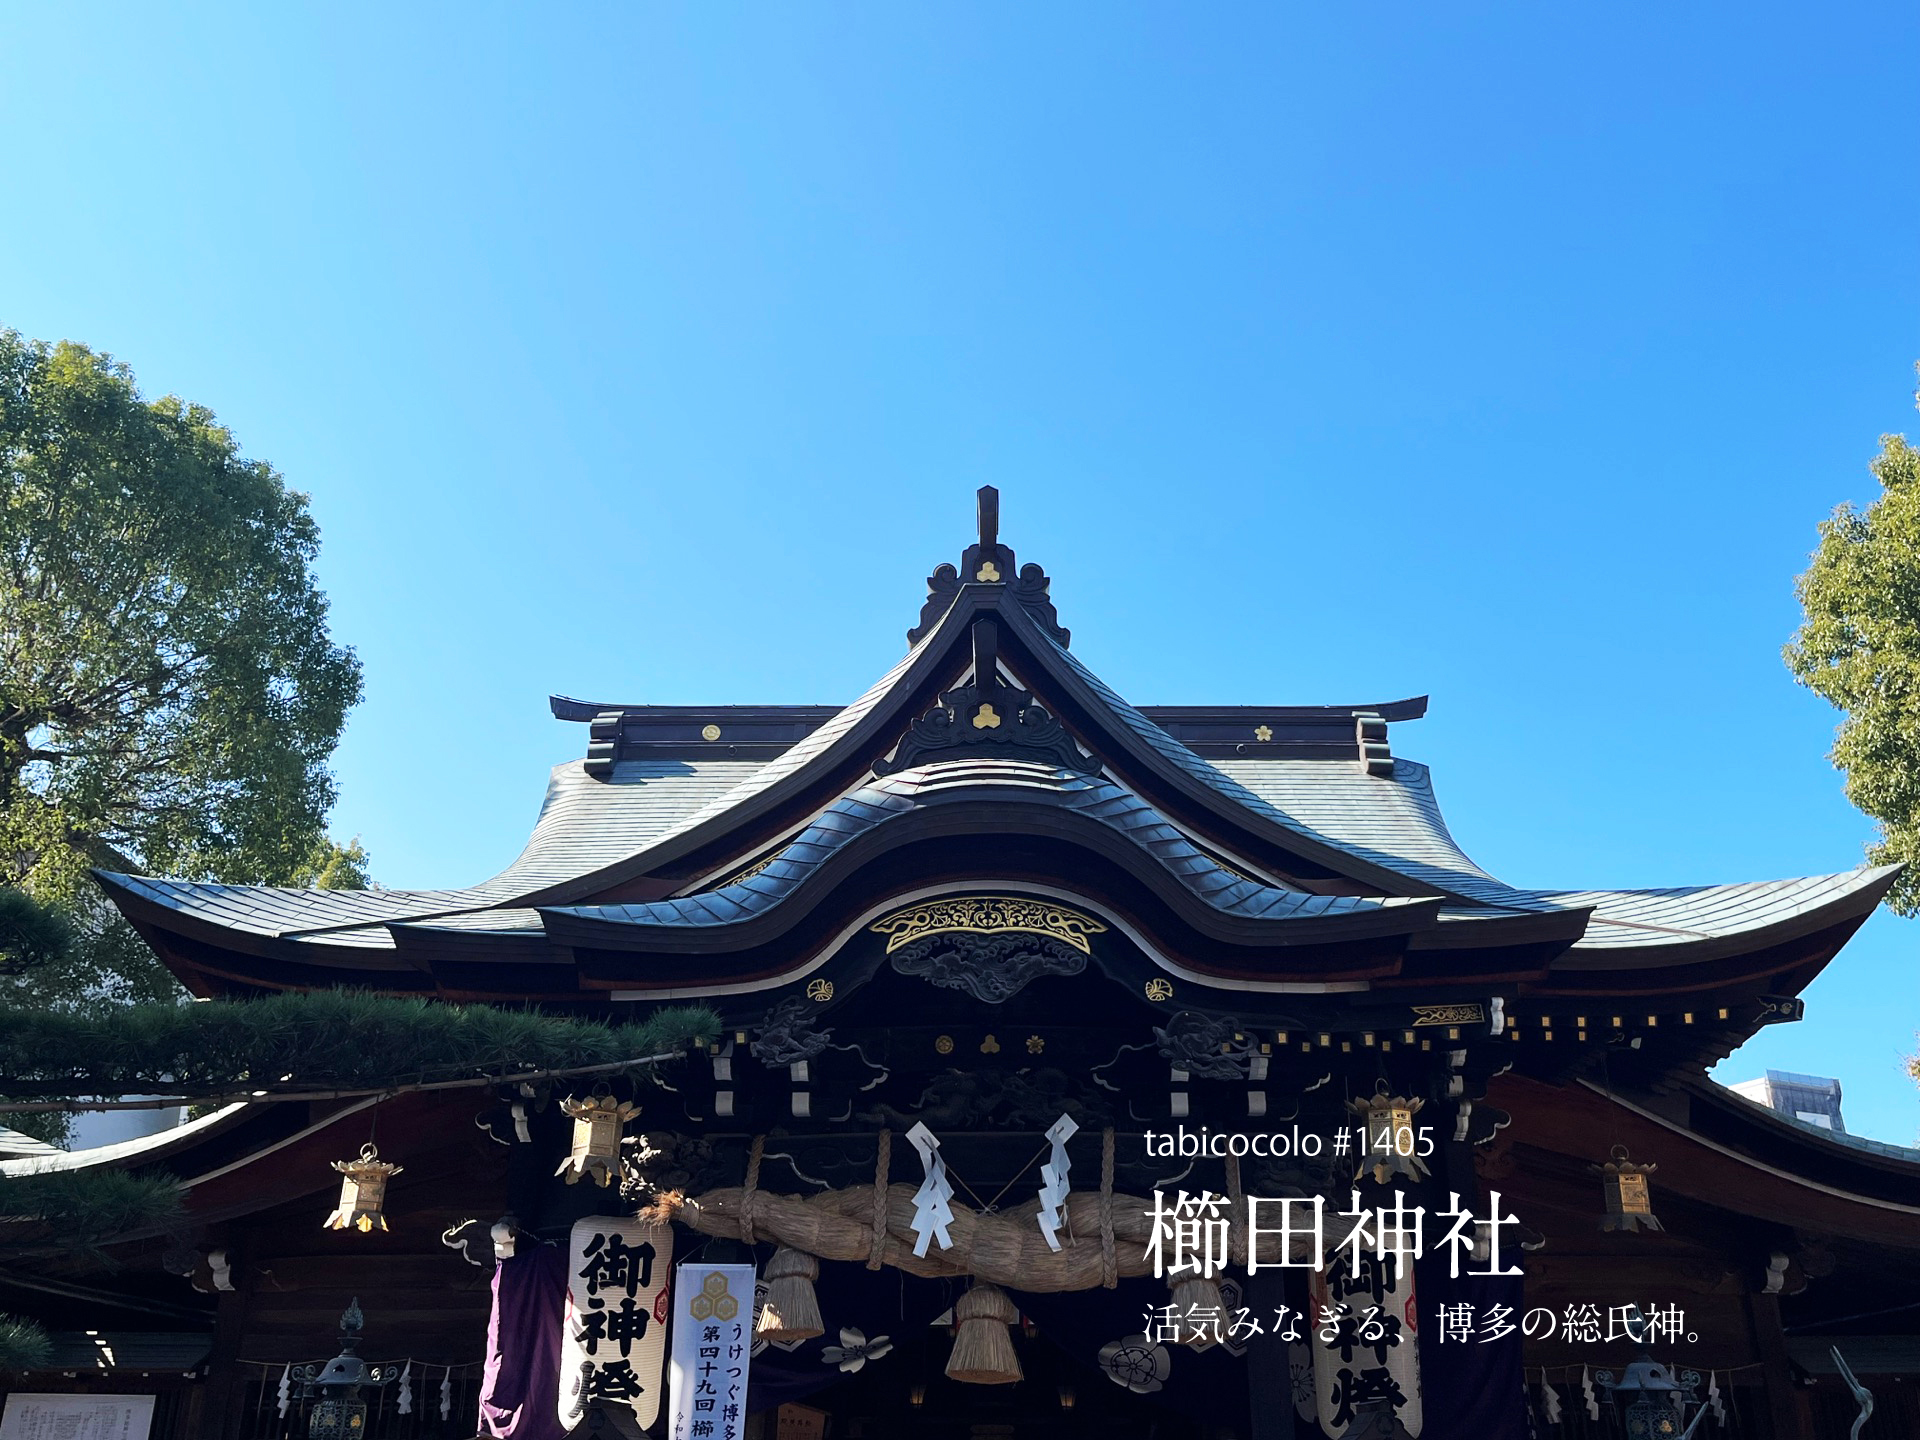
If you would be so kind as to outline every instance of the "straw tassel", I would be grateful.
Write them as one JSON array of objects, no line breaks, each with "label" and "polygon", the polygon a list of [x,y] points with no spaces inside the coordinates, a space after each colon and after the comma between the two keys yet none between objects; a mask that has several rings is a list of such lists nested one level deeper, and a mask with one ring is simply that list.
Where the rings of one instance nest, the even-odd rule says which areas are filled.
[{"label": "straw tassel", "polygon": [[819,1263],[816,1257],[784,1245],[777,1250],[766,1266],[767,1293],[755,1328],[758,1337],[777,1343],[815,1338],[825,1332],[813,1281],[818,1277]]},{"label": "straw tassel", "polygon": [[1024,1375],[1012,1343],[1009,1327],[1019,1320],[1019,1312],[1005,1292],[997,1286],[985,1283],[976,1284],[958,1298],[953,1313],[958,1328],[945,1373],[954,1380],[975,1384],[1007,1384],[1020,1382]]}]

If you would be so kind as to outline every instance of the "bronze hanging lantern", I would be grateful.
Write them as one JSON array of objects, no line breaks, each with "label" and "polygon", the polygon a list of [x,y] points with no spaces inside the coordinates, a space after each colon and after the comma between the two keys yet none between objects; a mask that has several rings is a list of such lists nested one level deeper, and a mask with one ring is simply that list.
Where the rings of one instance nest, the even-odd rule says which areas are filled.
[{"label": "bronze hanging lantern", "polygon": [[570,1096],[561,1102],[562,1111],[573,1119],[574,1129],[571,1149],[556,1171],[571,1186],[584,1177],[591,1177],[603,1188],[611,1185],[618,1172],[624,1125],[641,1108],[634,1103],[617,1101],[603,1088],[581,1101]]},{"label": "bronze hanging lantern", "polygon": [[1654,1163],[1637,1164],[1630,1161],[1625,1145],[1615,1145],[1609,1163],[1588,1167],[1601,1176],[1607,1209],[1600,1222],[1602,1231],[1664,1230],[1652,1212],[1647,1177],[1658,1168]]},{"label": "bronze hanging lantern", "polygon": [[359,1159],[333,1162],[333,1167],[343,1175],[339,1205],[327,1218],[322,1228],[335,1229],[355,1228],[365,1234],[376,1228],[386,1232],[388,1225],[383,1213],[384,1200],[388,1179],[404,1169],[400,1165],[379,1160],[375,1145],[371,1141],[362,1147]]},{"label": "bronze hanging lantern", "polygon": [[1348,1101],[1349,1109],[1359,1117],[1363,1130],[1364,1143],[1357,1147],[1361,1172],[1371,1168],[1376,1183],[1386,1184],[1395,1173],[1416,1182],[1430,1172],[1419,1156],[1418,1136],[1413,1123],[1414,1117],[1425,1103],[1423,1099],[1388,1094],[1386,1083],[1381,1081],[1374,1096]]}]

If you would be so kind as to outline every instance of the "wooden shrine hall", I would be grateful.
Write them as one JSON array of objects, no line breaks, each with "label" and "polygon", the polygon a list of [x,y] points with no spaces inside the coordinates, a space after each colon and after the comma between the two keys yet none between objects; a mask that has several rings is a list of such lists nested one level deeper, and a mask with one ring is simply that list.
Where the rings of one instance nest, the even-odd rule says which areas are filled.
[{"label": "wooden shrine hall", "polygon": [[[524,1324],[536,1260],[565,1250],[582,1217],[647,1217],[671,1233],[674,1254],[758,1266],[758,1318],[741,1436],[954,1440],[1609,1436],[1836,1437],[1851,1433],[1861,1383],[1876,1406],[1864,1436],[1920,1435],[1920,1155],[1782,1117],[1707,1080],[1707,1071],[1763,1026],[1799,1020],[1803,993],[1880,901],[1891,870],[1638,891],[1515,888],[1474,865],[1447,830],[1427,767],[1398,751],[1425,698],[1359,705],[1134,707],[1077,658],[1040,565],[1016,563],[986,489],[973,544],[933,572],[904,656],[849,706],[697,707],[552,700],[553,715],[584,727],[582,753],[555,768],[525,852],[497,876],[458,890],[293,891],[102,874],[110,897],[196,997],[338,987],[618,1019],[698,1003],[721,1017],[714,1044],[610,1076],[298,1104],[237,1104],[145,1141],[4,1167],[118,1167],[179,1178],[191,1232],[118,1243],[111,1272],[73,1260],[0,1277],[0,1304],[58,1332],[61,1367],[16,1389],[155,1395],[155,1439],[253,1440],[318,1433],[298,1373],[334,1357],[351,1301],[357,1350],[390,1381],[371,1391],[365,1436],[558,1436],[567,1380]],[[1155,1202],[1192,1198],[1226,1261],[1216,1274],[1155,1277]],[[1362,1257],[1341,1214],[1397,1200],[1426,1213],[1425,1252],[1403,1269]],[[380,1228],[323,1229],[349,1158],[377,1134]],[[587,1385],[574,1434],[639,1434],[644,1413]],[[1262,1235],[1276,1202],[1323,1198],[1323,1237]],[[1446,1214],[1475,1216],[1448,1254]]]}]

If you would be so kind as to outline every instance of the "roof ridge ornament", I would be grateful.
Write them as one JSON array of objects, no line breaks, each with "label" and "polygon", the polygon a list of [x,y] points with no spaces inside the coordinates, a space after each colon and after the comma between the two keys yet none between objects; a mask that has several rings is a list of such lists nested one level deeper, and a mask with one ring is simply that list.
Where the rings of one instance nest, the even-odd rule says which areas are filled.
[{"label": "roof ridge ornament", "polygon": [[907,632],[909,645],[917,644],[951,607],[963,584],[1006,584],[1012,598],[1024,607],[1063,649],[1070,643],[1070,631],[1060,624],[1050,596],[1050,578],[1035,562],[1016,569],[1014,552],[999,541],[999,492],[994,486],[982,486],[977,493],[977,540],[964,551],[959,567],[941,563],[928,578],[928,595],[918,624]]},{"label": "roof ridge ornament", "polygon": [[888,776],[925,762],[973,756],[1031,760],[1078,772],[1097,773],[1100,764],[1081,749],[1062,723],[1027,692],[1000,675],[997,658],[998,621],[990,614],[977,617],[970,628],[973,653],[972,679],[942,694],[926,713],[913,721],[891,754],[872,762],[875,775]]}]

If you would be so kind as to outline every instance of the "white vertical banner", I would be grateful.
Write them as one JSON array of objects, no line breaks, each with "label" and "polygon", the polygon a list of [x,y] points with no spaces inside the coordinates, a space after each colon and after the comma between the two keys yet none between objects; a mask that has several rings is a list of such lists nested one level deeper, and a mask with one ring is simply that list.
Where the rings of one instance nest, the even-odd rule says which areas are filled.
[{"label": "white vertical banner", "polygon": [[687,1262],[677,1268],[672,1307],[669,1440],[741,1440],[745,1428],[748,1373],[751,1355],[756,1272],[754,1265]]},{"label": "white vertical banner", "polygon": [[562,1364],[558,1409],[561,1425],[570,1430],[580,1424],[590,1404],[629,1407],[642,1430],[654,1424],[659,1414],[673,1243],[671,1226],[654,1226],[629,1217],[591,1216],[574,1223],[568,1242],[569,1286],[562,1341]]}]

